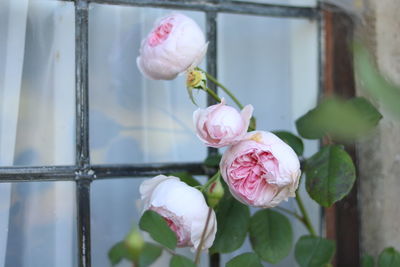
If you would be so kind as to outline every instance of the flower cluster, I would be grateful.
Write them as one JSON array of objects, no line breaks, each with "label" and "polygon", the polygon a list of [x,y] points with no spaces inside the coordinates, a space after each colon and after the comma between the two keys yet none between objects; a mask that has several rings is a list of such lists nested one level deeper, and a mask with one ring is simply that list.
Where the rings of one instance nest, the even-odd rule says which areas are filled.
[{"label": "flower cluster", "polygon": [[295,196],[295,192],[298,186],[300,174],[300,164],[297,156],[293,149],[275,135],[273,133],[261,131],[254,131],[246,133],[249,125],[252,114],[252,105],[246,106],[241,113],[231,107],[225,106],[224,100],[219,104],[214,105],[202,110],[197,110],[194,114],[194,121],[198,136],[207,146],[218,147],[231,146],[225,152],[220,163],[221,175],[229,187],[231,194],[240,201],[248,205],[267,208],[276,206],[283,200]]},{"label": "flower cluster", "polygon": [[[171,253],[170,266],[199,266],[202,251],[210,248],[210,253],[237,253],[243,246],[245,239],[249,241],[254,252],[242,253],[229,260],[225,266],[263,266],[262,261],[274,264],[284,259],[292,251],[293,231],[290,222],[283,213],[291,216],[304,225],[308,232],[297,240],[294,250],[295,259],[299,266],[306,266],[309,261],[318,266],[330,266],[335,253],[335,244],[331,240],[324,238],[316,231],[300,196],[297,191],[301,174],[298,156],[302,156],[304,148],[302,139],[292,133],[284,131],[269,132],[257,129],[253,105],[244,105],[222,84],[215,77],[198,67],[207,50],[207,42],[201,29],[193,20],[181,14],[173,13],[159,20],[142,43],[137,61],[138,68],[146,78],[157,80],[170,80],[181,74],[186,73],[186,87],[189,98],[196,106],[193,91],[202,91],[215,100],[215,104],[205,108],[199,108],[193,112],[193,125],[198,138],[206,147],[221,148],[223,155],[211,153],[202,166],[207,174],[214,173],[203,185],[188,173],[175,173],[180,177],[159,175],[142,183],[140,187],[142,214],[139,224],[140,229],[149,233],[151,238],[162,246],[146,242],[137,228],[133,228],[124,240],[114,245],[109,252],[110,261],[114,266],[123,258],[133,261],[133,266],[151,265],[164,251]],[[356,141],[357,137],[365,136],[366,130],[374,128],[382,116],[376,108],[365,99],[357,97],[345,101],[347,109],[343,110],[343,102],[334,98],[325,101],[295,121],[297,131],[302,138],[317,139],[328,137],[331,141],[309,158],[302,158],[305,168],[305,188],[309,196],[321,206],[328,207],[348,195],[356,179],[356,169],[350,155],[336,141],[343,139],[343,125],[337,125],[338,120],[332,120],[331,113],[351,118],[354,125],[365,125],[354,130],[355,134],[345,136],[347,141]],[[191,247],[196,253],[193,261],[179,254],[175,247]],[[282,207],[272,208],[294,196],[298,211]],[[379,261],[390,254],[400,256],[392,247],[384,250],[379,257]],[[224,91],[226,98],[220,98],[215,90],[209,89],[209,82]],[[248,206],[259,208],[254,214]],[[319,247],[317,254],[313,248],[316,243]],[[229,106],[231,100],[238,108]],[[327,104],[332,112],[327,112]]]},{"label": "flower cluster", "polygon": [[[253,112],[252,104],[245,106],[240,112],[230,106],[226,105],[225,99],[221,99],[220,103],[194,111],[193,118],[198,138],[207,146],[218,148],[228,147],[220,162],[220,172],[232,195],[241,202],[252,206],[266,208],[274,207],[282,201],[295,196],[295,192],[298,186],[300,174],[300,164],[297,156],[293,149],[272,133],[264,131],[248,131]],[[199,72],[192,72],[204,57],[207,47],[204,35],[196,23],[191,19],[181,14],[174,13],[159,20],[142,44],[137,63],[140,70],[147,78],[169,80],[174,78],[180,73],[188,71],[187,85],[191,87],[205,87],[205,77]],[[170,228],[176,233],[179,246],[191,246],[197,249],[200,243],[200,237],[205,226],[208,209],[206,202],[200,191],[185,184],[175,177],[167,177],[162,175],[146,181],[141,185],[140,190],[145,210],[150,209],[160,214],[167,222]],[[216,230],[216,220],[214,210],[209,221],[202,249],[207,249],[212,245]]]}]

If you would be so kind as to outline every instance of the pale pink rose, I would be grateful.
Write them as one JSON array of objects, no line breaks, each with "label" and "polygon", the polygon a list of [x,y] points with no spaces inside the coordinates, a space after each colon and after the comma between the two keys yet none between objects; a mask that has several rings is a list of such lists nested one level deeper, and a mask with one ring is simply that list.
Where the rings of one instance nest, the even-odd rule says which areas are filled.
[{"label": "pale pink rose", "polygon": [[205,109],[198,109],[193,114],[193,120],[196,128],[197,136],[208,146],[218,148],[234,144],[240,141],[246,133],[252,116],[253,109],[252,105],[246,105],[240,113],[233,107],[225,105],[225,101],[223,97],[220,104],[210,106]]},{"label": "pale pink rose", "polygon": [[253,206],[266,208],[278,205],[282,200],[286,200],[290,197],[295,197],[295,192],[298,186],[300,175],[300,164],[297,156],[293,149],[275,135],[269,132],[257,131],[247,133],[243,140],[228,149],[224,154],[220,163],[221,175],[229,187],[230,191],[234,197],[243,203]]},{"label": "pale pink rose", "polygon": [[[143,208],[143,212],[149,209],[155,211],[163,217],[171,229],[176,233],[178,242],[178,247],[192,247],[195,251],[199,245],[201,237],[206,221],[209,209],[202,193],[198,190],[189,186],[178,178],[173,176],[168,176],[160,175],[151,179],[145,180],[139,187]],[[212,209],[211,217],[207,229],[202,249],[207,249],[212,246],[215,237],[217,225],[215,213]]]},{"label": "pale pink rose", "polygon": [[142,42],[140,51],[140,55],[137,59],[137,64],[142,74],[151,79],[158,80],[170,80],[175,78],[179,73],[183,72],[189,68],[197,66],[203,58],[207,49],[207,44],[205,40],[204,34],[198,25],[191,18],[179,13],[172,13],[156,22],[151,32]]}]

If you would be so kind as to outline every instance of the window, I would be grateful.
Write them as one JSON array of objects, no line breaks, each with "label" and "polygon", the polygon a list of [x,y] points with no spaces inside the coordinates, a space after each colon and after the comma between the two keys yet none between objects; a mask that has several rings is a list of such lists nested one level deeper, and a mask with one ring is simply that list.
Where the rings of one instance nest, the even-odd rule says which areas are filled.
[{"label": "window", "polygon": [[[272,130],[293,128],[292,121],[316,103],[319,85],[318,79],[321,45],[319,40],[320,12],[314,1],[305,1],[309,6],[303,7],[299,1],[285,1],[286,6],[275,5],[284,1],[240,2],[236,1],[171,1],[136,0],[16,1],[8,0],[0,4],[1,35],[7,37],[0,44],[0,82],[2,86],[0,142],[0,169],[1,191],[0,260],[6,266],[108,266],[106,260],[110,238],[127,232],[135,218],[134,196],[127,204],[126,196],[137,190],[140,178],[180,171],[187,171],[203,177],[209,174],[201,162],[213,149],[207,151],[197,142],[190,128],[191,113],[195,108],[187,99],[181,80],[169,82],[148,81],[140,77],[135,62],[142,34],[146,33],[156,17],[173,9],[186,12],[203,26],[210,44],[205,65],[209,72],[220,77],[230,88],[238,88],[238,94],[244,103],[252,103],[257,106],[260,126]],[[307,102],[297,103],[295,94],[308,94]],[[120,215],[132,212],[123,222],[118,219]],[[317,143],[309,143],[307,149],[316,150]],[[68,248],[58,246],[57,242],[68,242]],[[27,251],[23,256],[19,255],[22,244]],[[123,194],[125,198],[114,198],[110,194]],[[112,226],[113,222],[121,224],[116,231]],[[318,210],[315,208],[314,221],[318,221]],[[35,227],[24,228],[31,223],[37,223]],[[282,266],[290,264],[291,259],[287,259]],[[199,104],[206,104],[199,95]]]}]

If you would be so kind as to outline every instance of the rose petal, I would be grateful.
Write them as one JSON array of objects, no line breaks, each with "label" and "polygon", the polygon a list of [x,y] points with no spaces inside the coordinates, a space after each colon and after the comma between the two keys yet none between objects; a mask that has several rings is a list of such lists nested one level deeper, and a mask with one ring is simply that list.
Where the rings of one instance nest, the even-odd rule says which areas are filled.
[{"label": "rose petal", "polygon": [[228,185],[233,196],[243,203],[259,207],[273,207],[279,204],[283,200],[287,200],[288,197],[293,197],[298,186],[300,175],[300,164],[296,154],[289,146],[272,133],[259,131],[255,131],[246,134],[243,140],[229,148],[224,154],[220,163],[221,175]]}]

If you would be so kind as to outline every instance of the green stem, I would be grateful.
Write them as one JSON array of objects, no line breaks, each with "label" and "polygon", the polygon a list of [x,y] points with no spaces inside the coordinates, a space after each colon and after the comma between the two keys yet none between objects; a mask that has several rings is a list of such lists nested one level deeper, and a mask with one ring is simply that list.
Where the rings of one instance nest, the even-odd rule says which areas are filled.
[{"label": "green stem", "polygon": [[219,97],[214,91],[207,87],[203,87],[204,90],[210,95],[219,103],[221,102],[221,99]]},{"label": "green stem", "polygon": [[211,216],[212,210],[214,210],[210,207],[208,211],[208,213],[206,221],[203,232],[202,233],[199,245],[196,252],[195,260],[195,264],[198,265],[199,265],[200,261],[200,257],[202,248],[204,241],[208,226]]},{"label": "green stem", "polygon": [[212,82],[222,89],[236,104],[240,109],[243,109],[243,105],[240,102],[233,94],[230,90],[229,90],[223,85],[214,77],[210,74],[203,70],[199,68],[198,69],[202,71],[206,74],[206,77]]},{"label": "green stem", "polygon": [[282,207],[276,206],[275,209],[279,210],[288,214],[294,217],[304,224],[304,218],[302,217],[298,214],[297,213]]},{"label": "green stem", "polygon": [[304,220],[304,224],[308,230],[311,235],[316,236],[317,236],[316,232],[313,227],[307,212],[305,208],[299,192],[297,192],[296,195],[296,200],[299,208]]}]

